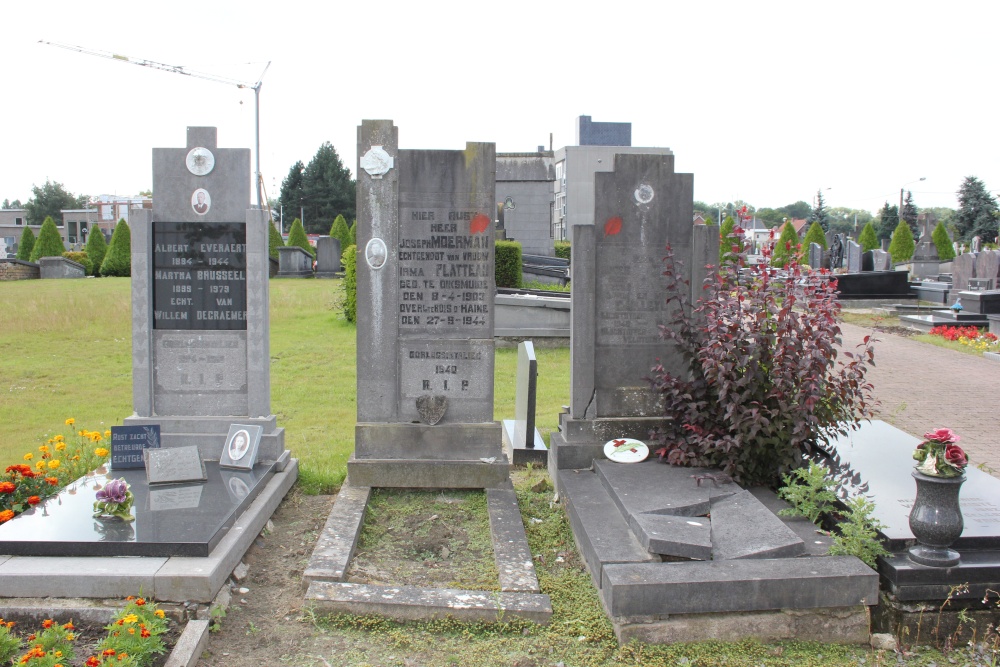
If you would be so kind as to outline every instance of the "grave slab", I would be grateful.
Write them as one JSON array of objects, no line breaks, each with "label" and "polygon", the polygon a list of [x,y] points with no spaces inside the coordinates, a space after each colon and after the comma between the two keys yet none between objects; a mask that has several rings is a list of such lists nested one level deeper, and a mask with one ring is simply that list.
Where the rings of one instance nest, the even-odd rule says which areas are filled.
[{"label": "grave slab", "polygon": [[324,613],[344,613],[356,615],[374,614],[403,621],[452,617],[460,621],[473,622],[517,618],[544,625],[548,624],[552,611],[549,595],[537,594],[463,590],[459,589],[429,589],[404,586],[379,586],[368,584],[314,581],[309,586],[304,599],[318,611]]},{"label": "grave slab", "polygon": [[968,584],[970,598],[981,599],[987,595],[987,590],[1000,591],[1000,550],[966,550],[961,552],[960,566],[951,568],[941,568],[924,566],[910,561],[906,553],[896,553],[879,560],[879,570],[893,595],[900,601],[945,600],[953,595],[952,591],[960,585]]},{"label": "grave slab", "polygon": [[155,590],[155,575],[169,559],[162,557],[124,557],[106,558],[70,557],[13,557],[0,565],[0,589],[3,597],[59,597],[102,598],[132,595],[139,590],[150,592]]},{"label": "grave slab", "polygon": [[749,559],[710,562],[609,564],[603,568],[602,595],[611,617],[661,617],[665,615],[714,612],[755,611],[774,609],[803,609],[833,607],[852,607],[860,604],[875,605],[878,597],[878,575],[856,558],[847,555],[803,558]]},{"label": "grave slab", "polygon": [[597,587],[601,586],[602,569],[612,563],[636,563],[659,562],[658,558],[652,555],[642,547],[630,529],[626,521],[598,477],[590,471],[557,471],[559,484],[573,531],[575,541]]},{"label": "grave slab", "polygon": [[193,619],[188,621],[172,652],[163,667],[194,667],[201,658],[204,651],[208,646],[210,621]]},{"label": "grave slab", "polygon": [[501,590],[505,592],[524,592],[539,593],[540,589],[515,492],[510,489],[488,489],[486,493],[492,541]]},{"label": "grave slab", "polygon": [[730,495],[713,499],[711,510],[711,525],[714,560],[728,560],[732,559],[793,557],[805,554],[805,545],[801,539],[766,507],[747,491],[741,490]]},{"label": "grave slab", "polygon": [[516,425],[516,420],[506,419],[501,421],[503,449],[509,460],[516,466],[523,466],[529,463],[536,466],[546,466],[548,461],[548,448],[540,433],[535,429],[533,435],[533,447],[517,446]]},{"label": "grave slab", "polygon": [[605,459],[594,460],[594,470],[624,515],[647,513],[667,514],[679,516],[704,516],[710,511],[712,496],[735,492],[738,488],[731,484],[726,484],[716,487],[711,481],[704,481],[700,484],[691,476],[713,472],[700,468],[687,468],[662,464],[655,460],[634,464],[620,464]]},{"label": "grave slab", "polygon": [[357,459],[353,454],[348,462],[348,477],[351,484],[358,486],[397,488],[476,488],[480,489],[505,488],[509,483],[509,463],[504,454],[491,461],[474,460],[470,461],[435,461],[388,459]]},{"label": "grave slab", "polygon": [[317,580],[342,581],[344,577],[354,553],[363,523],[367,504],[370,496],[370,487],[358,487],[345,483],[341,488],[331,512],[320,534],[308,564],[303,573],[303,580],[307,583]]},{"label": "grave slab", "polygon": [[669,556],[702,560],[710,560],[713,555],[712,530],[712,521],[706,517],[690,516],[675,516],[655,514],[638,514],[629,516],[629,524],[643,547],[651,553]]}]

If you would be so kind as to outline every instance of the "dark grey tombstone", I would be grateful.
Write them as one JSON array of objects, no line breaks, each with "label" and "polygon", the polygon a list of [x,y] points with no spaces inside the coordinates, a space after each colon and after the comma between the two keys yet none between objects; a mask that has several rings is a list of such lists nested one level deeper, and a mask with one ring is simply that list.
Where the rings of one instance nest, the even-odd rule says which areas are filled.
[{"label": "dark grey tombstone", "polygon": [[666,368],[679,375],[687,374],[687,363],[674,346],[658,337],[658,325],[668,323],[673,311],[667,308],[663,256],[668,243],[679,261],[680,277],[691,280],[689,296],[693,302],[702,294],[703,280],[709,273],[705,266],[718,264],[718,233],[711,227],[692,225],[693,175],[674,173],[674,155],[616,155],[614,161],[614,171],[596,174],[595,224],[573,226],[572,257],[573,280],[571,334],[571,377],[570,414],[561,416],[561,431],[550,436],[549,469],[587,467],[600,454],[604,441],[624,437],[648,438],[649,431],[664,420],[660,399],[645,380],[657,358]]},{"label": "dark grey tombstone", "polygon": [[126,426],[160,424],[162,448],[197,445],[204,460],[218,460],[232,421],[262,425],[261,461],[276,461],[284,451],[284,434],[270,410],[268,268],[267,211],[250,208],[250,149],[218,148],[215,127],[188,127],[186,148],[153,148],[153,187],[157,193],[152,210],[138,210],[131,213],[133,388],[134,415],[123,420]]},{"label": "dark grey tombstone", "polygon": [[886,251],[888,251],[891,240],[892,239],[882,239],[880,240],[881,246],[881,250]]},{"label": "dark grey tombstone", "polygon": [[341,246],[340,239],[327,236],[320,236],[317,240],[316,252],[317,250],[315,278],[335,278],[341,269]]},{"label": "dark grey tombstone", "polygon": [[41,257],[38,262],[40,269],[40,275],[41,279],[61,279],[84,278],[87,274],[85,268],[82,264],[64,257],[53,257]]},{"label": "dark grey tombstone", "polygon": [[509,466],[503,454],[500,424],[493,420],[494,354],[494,270],[495,146],[491,143],[467,143],[465,150],[399,150],[397,128],[388,120],[364,120],[358,131],[357,388],[358,419],[354,455],[347,465],[352,485],[397,487],[488,488],[507,483]]},{"label": "dark grey tombstone", "polygon": [[975,277],[979,279],[990,280],[990,285],[985,288],[986,290],[998,289],[998,274],[1000,274],[1000,251],[994,250],[983,250],[978,253],[975,262]]},{"label": "dark grey tombstone", "polygon": [[307,278],[313,276],[313,256],[307,251],[297,246],[278,247],[279,257],[279,269],[276,277],[281,278]]},{"label": "dark grey tombstone", "polygon": [[823,253],[823,249],[821,245],[816,243],[810,243],[809,250],[809,257],[808,255],[810,269],[818,269],[822,267]]},{"label": "dark grey tombstone", "polygon": [[874,271],[874,251],[866,251],[862,253],[861,264],[861,272],[870,272]]},{"label": "dark grey tombstone", "polygon": [[928,261],[939,260],[939,256],[936,245],[933,241],[932,235],[936,220],[936,216],[932,213],[919,213],[917,221],[919,232],[919,239],[913,257],[914,261]]},{"label": "dark grey tombstone", "polygon": [[952,290],[956,292],[968,289],[970,278],[977,277],[975,272],[976,256],[970,253],[964,253],[954,258],[952,272],[953,276],[952,285]]},{"label": "dark grey tombstone", "polygon": [[516,381],[515,416],[514,420],[504,420],[504,445],[512,464],[522,465],[528,462],[545,465],[548,453],[545,443],[535,426],[536,389],[537,385],[537,362],[532,341],[522,341],[518,347],[518,359]]},{"label": "dark grey tombstone", "polygon": [[890,254],[883,250],[872,250],[873,267],[872,271],[889,271],[893,269],[893,267]]},{"label": "dark grey tombstone", "polygon": [[862,269],[862,253],[861,246],[849,238],[846,242],[846,264],[848,273],[859,273]]}]

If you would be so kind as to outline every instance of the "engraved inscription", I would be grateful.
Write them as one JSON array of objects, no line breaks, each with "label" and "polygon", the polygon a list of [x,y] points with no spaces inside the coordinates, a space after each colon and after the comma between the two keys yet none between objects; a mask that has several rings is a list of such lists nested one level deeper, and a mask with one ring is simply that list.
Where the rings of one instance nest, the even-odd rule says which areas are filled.
[{"label": "engraved inscription", "polygon": [[155,382],[158,389],[168,391],[226,392],[246,390],[246,344],[242,334],[229,334],[224,339],[217,336],[208,338],[184,334],[172,334],[164,333],[156,343],[156,353]]},{"label": "engraved inscription", "polygon": [[[660,345],[657,325],[667,323],[668,311],[661,262],[658,256],[649,256],[626,244],[605,243],[605,252],[599,253],[597,264],[597,301],[598,305],[596,336],[596,344],[600,346],[651,345]],[[610,246],[614,251],[607,252]]]},{"label": "engraved inscription", "polygon": [[401,385],[402,395],[407,398],[415,398],[426,395],[442,395],[452,400],[461,399],[482,399],[490,397],[492,389],[484,379],[490,376],[484,371],[492,360],[492,351],[488,343],[459,340],[441,340],[437,341],[416,341],[400,344]]},{"label": "engraved inscription", "polygon": [[246,330],[246,239],[245,225],[238,223],[188,223],[158,222],[153,225],[153,257],[154,329],[195,330]]}]

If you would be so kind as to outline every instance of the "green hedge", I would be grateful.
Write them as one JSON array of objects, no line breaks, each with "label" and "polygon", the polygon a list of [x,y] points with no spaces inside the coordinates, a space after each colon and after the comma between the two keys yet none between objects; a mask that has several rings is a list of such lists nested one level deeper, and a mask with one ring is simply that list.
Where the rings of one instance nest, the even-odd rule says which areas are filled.
[{"label": "green hedge", "polygon": [[570,261],[571,257],[571,245],[569,241],[555,241],[554,246],[556,257]]},{"label": "green hedge", "polygon": [[269,252],[269,257],[276,260],[279,259],[279,248],[285,245],[280,233],[272,222],[269,225],[269,236],[268,240]]},{"label": "green hedge", "polygon": [[522,253],[521,244],[516,241],[497,241],[495,245],[495,281],[497,287],[518,288],[522,283]]},{"label": "green hedge", "polygon": [[95,225],[91,229],[86,243],[85,250],[93,266],[92,271],[88,274],[95,276],[100,275],[100,268],[108,249],[108,245],[104,237],[103,231]]},{"label": "green hedge", "polygon": [[32,250],[30,261],[35,262],[44,257],[60,257],[66,250],[61,237],[54,221],[51,216],[45,218],[37,239]]},{"label": "green hedge", "polygon": [[286,245],[288,247],[299,247],[309,252],[314,259],[316,255],[315,249],[310,244],[302,223],[300,219],[296,217],[291,227]]},{"label": "green hedge", "polygon": [[342,250],[341,260],[345,270],[345,275],[344,282],[346,298],[345,297],[344,314],[348,322],[356,323],[357,295],[357,274],[356,270],[357,248],[354,244]]},{"label": "green hedge", "polygon": [[33,232],[29,227],[25,227],[20,238],[16,259],[24,261],[30,261],[31,255],[36,239],[36,238]]},{"label": "green hedge", "polygon": [[81,251],[69,251],[62,253],[62,256],[68,259],[79,263],[85,267],[85,275],[93,275],[93,262],[89,257],[87,252]]},{"label": "green hedge", "polygon": [[106,255],[100,269],[101,276],[122,277],[127,277],[131,275],[130,234],[130,229],[125,220],[121,219],[116,226]]}]

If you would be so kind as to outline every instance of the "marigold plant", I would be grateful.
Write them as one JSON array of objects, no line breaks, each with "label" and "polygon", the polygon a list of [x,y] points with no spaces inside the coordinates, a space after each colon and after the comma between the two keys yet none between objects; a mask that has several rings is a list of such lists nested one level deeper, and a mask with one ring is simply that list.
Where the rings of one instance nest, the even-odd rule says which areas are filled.
[{"label": "marigold plant", "polygon": [[802,454],[833,435],[846,433],[873,415],[873,388],[865,377],[874,360],[873,339],[867,335],[856,353],[838,350],[841,339],[836,283],[826,271],[802,270],[792,253],[781,276],[770,265],[743,268],[744,256],[706,278],[703,296],[694,307],[689,302],[669,246],[665,263],[668,303],[677,304],[671,324],[660,327],[662,336],[673,342],[691,371],[676,377],[658,363],[652,370],[651,383],[663,396],[668,425],[653,434],[660,457],[670,464],[718,467],[743,484],[779,486],[783,475],[804,464]]}]

